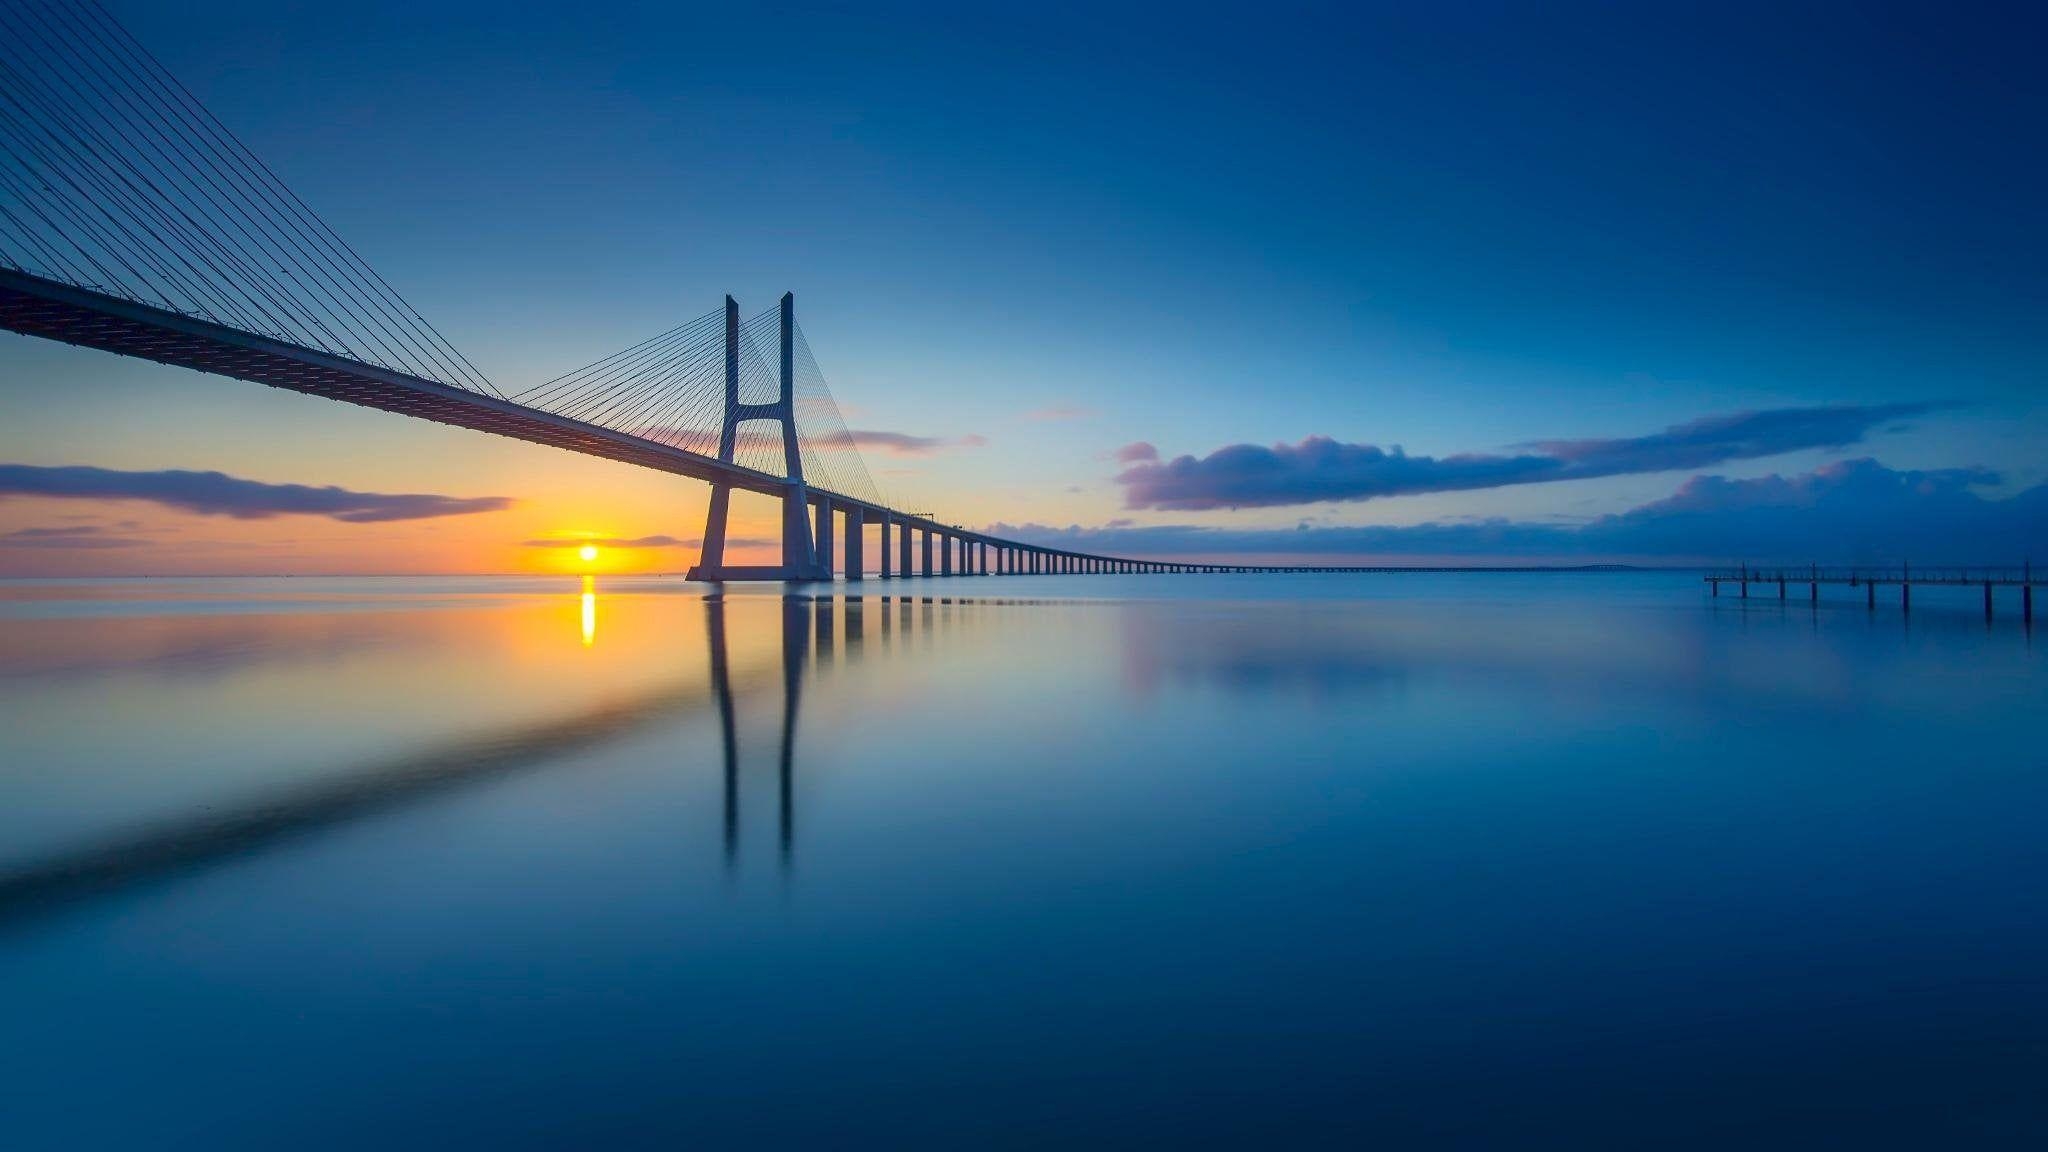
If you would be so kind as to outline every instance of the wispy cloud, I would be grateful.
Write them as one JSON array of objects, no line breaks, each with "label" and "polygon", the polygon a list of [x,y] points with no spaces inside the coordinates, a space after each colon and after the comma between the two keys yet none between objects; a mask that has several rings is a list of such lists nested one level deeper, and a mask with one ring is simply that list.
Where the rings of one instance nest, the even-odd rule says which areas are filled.
[{"label": "wispy cloud", "polygon": [[76,525],[61,527],[30,527],[0,534],[0,548],[67,549],[98,550],[144,546],[151,542],[145,539],[109,534],[103,527]]},{"label": "wispy cloud", "polygon": [[954,437],[921,436],[898,432],[873,430],[850,430],[849,434],[856,446],[894,456],[921,457],[956,448],[972,448],[984,446],[989,442],[985,437],[972,434]]},{"label": "wispy cloud", "polygon": [[1999,482],[1998,474],[1979,468],[1898,471],[1866,458],[1834,462],[1808,473],[1745,479],[1696,475],[1669,497],[1581,524],[1497,519],[1398,526],[1351,526],[1233,529],[1186,524],[1140,525],[1118,520],[1099,526],[994,525],[989,532],[1038,543],[1125,555],[1229,555],[1349,557],[1357,561],[1403,557],[1658,558],[1675,561],[1873,562],[1915,558],[1931,563],[2011,563],[2048,554],[2048,483],[2004,499],[1988,499],[1974,489]]},{"label": "wispy cloud", "polygon": [[315,515],[353,524],[425,519],[496,511],[511,507],[514,501],[506,497],[455,497],[433,494],[385,494],[292,484],[273,484],[233,477],[223,473],[178,470],[120,471],[88,466],[49,467],[11,464],[0,465],[0,496],[106,500],[139,500],[194,513],[245,519],[265,519],[286,514]]},{"label": "wispy cloud", "polygon": [[[607,549],[631,550],[635,549],[686,548],[698,547],[702,543],[700,538],[679,538],[664,534],[659,534],[632,538],[571,536],[531,539],[523,542],[523,546],[533,548],[572,549],[589,545]],[[765,539],[727,537],[727,547],[764,547],[777,542]]]},{"label": "wispy cloud", "polygon": [[1200,458],[1186,455],[1161,461],[1146,443],[1129,444],[1118,455],[1131,465],[1116,477],[1130,508],[1181,510],[1285,506],[1437,492],[1462,491],[1618,475],[1680,470],[1817,448],[1841,448],[1861,442],[1870,432],[1938,408],[1930,403],[1792,408],[1746,412],[1703,418],[1640,437],[1537,441],[1511,454],[1463,454],[1443,457],[1411,456],[1400,450],[1313,436],[1291,445],[1233,444]]}]

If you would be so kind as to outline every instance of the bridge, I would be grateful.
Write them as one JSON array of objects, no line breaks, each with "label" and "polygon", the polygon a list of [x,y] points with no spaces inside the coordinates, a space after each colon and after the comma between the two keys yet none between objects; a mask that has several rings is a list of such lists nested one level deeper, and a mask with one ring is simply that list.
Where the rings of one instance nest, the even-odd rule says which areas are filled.
[{"label": "bridge", "polygon": [[[464,357],[94,0],[11,0],[0,12],[0,327],[20,333],[536,443],[701,480],[712,488],[695,580],[825,580],[925,576],[1297,570],[1121,558],[1002,538],[891,507],[870,478],[785,294],[777,307],[743,323],[737,302],[523,393],[506,394]],[[738,489],[781,501],[781,562],[758,567],[728,563],[725,552],[731,492]],[[880,545],[870,566],[865,547],[871,525]]]}]

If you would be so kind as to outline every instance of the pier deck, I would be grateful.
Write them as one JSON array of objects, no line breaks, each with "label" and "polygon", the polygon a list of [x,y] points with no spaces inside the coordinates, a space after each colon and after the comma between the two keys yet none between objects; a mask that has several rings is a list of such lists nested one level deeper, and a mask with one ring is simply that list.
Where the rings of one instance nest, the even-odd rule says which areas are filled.
[{"label": "pier deck", "polygon": [[1748,599],[1752,585],[1774,586],[1779,600],[1788,599],[1788,586],[1806,584],[1811,602],[1818,602],[1822,584],[1864,588],[1867,607],[1875,609],[1878,586],[1898,585],[1902,610],[1911,611],[1911,592],[1914,585],[1982,587],[1985,620],[1993,618],[1995,589],[2006,587],[2019,589],[2022,620],[2030,626],[2033,618],[2033,587],[2048,580],[2034,575],[2030,563],[2019,566],[1972,566],[1917,568],[1905,563],[1896,568],[1856,567],[1752,568],[1747,566],[1709,570],[1703,577],[1714,597],[1720,597],[1722,583],[1738,585],[1741,598]]}]

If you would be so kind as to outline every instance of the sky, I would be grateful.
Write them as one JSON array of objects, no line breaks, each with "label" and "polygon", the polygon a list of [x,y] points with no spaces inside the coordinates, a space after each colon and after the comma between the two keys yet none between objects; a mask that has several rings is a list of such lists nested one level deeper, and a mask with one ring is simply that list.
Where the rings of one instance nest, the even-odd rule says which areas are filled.
[{"label": "sky", "polygon": [[[536,384],[739,299],[750,316],[785,291],[890,503],[964,524],[1121,554],[1242,559],[2007,563],[2048,556],[2048,158],[2048,84],[2033,57],[2043,18],[2015,6],[1730,5],[514,5],[469,3],[107,3],[116,16],[457,347],[508,392]],[[600,540],[604,571],[680,571],[694,561],[708,494],[702,483],[254,385],[0,333],[0,574],[583,571],[574,541]],[[746,495],[734,501],[735,561],[773,559],[774,505]]]}]

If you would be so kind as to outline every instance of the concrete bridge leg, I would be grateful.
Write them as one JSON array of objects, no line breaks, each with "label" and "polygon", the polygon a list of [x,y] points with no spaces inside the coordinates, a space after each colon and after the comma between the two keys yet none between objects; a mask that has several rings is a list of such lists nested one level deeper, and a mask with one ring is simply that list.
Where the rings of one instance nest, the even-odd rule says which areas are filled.
[{"label": "concrete bridge leg", "polygon": [[846,512],[844,556],[845,574],[847,581],[864,581],[865,559],[864,555],[866,516],[865,510],[858,507],[849,507]]},{"label": "concrete bridge leg", "polygon": [[692,580],[717,580],[724,566],[723,555],[730,500],[730,485],[715,484],[712,488],[710,503],[700,549],[700,563],[686,574],[686,578]]},{"label": "concrete bridge leg", "polygon": [[913,530],[910,524],[906,521],[900,525],[899,550],[899,577],[907,578],[914,575],[913,556]]},{"label": "concrete bridge leg", "polygon": [[892,577],[891,565],[892,555],[890,538],[892,518],[885,513],[879,518],[878,527],[879,554],[878,559],[878,574],[880,579],[888,579]]},{"label": "concrete bridge leg", "polygon": [[934,547],[933,532],[928,528],[922,532],[922,556],[923,566],[922,573],[926,578],[935,575],[934,560]]},{"label": "concrete bridge leg", "polygon": [[783,499],[783,551],[782,578],[790,580],[815,579],[817,566],[811,525],[807,521],[808,501],[804,486],[799,480],[786,484]]},{"label": "concrete bridge leg", "polygon": [[942,535],[939,544],[942,575],[949,577],[954,574],[954,539],[949,535]]},{"label": "concrete bridge leg", "polygon": [[820,497],[815,504],[815,541],[816,559],[822,574],[820,578],[829,580],[833,577],[835,560],[833,506],[829,499]]}]

